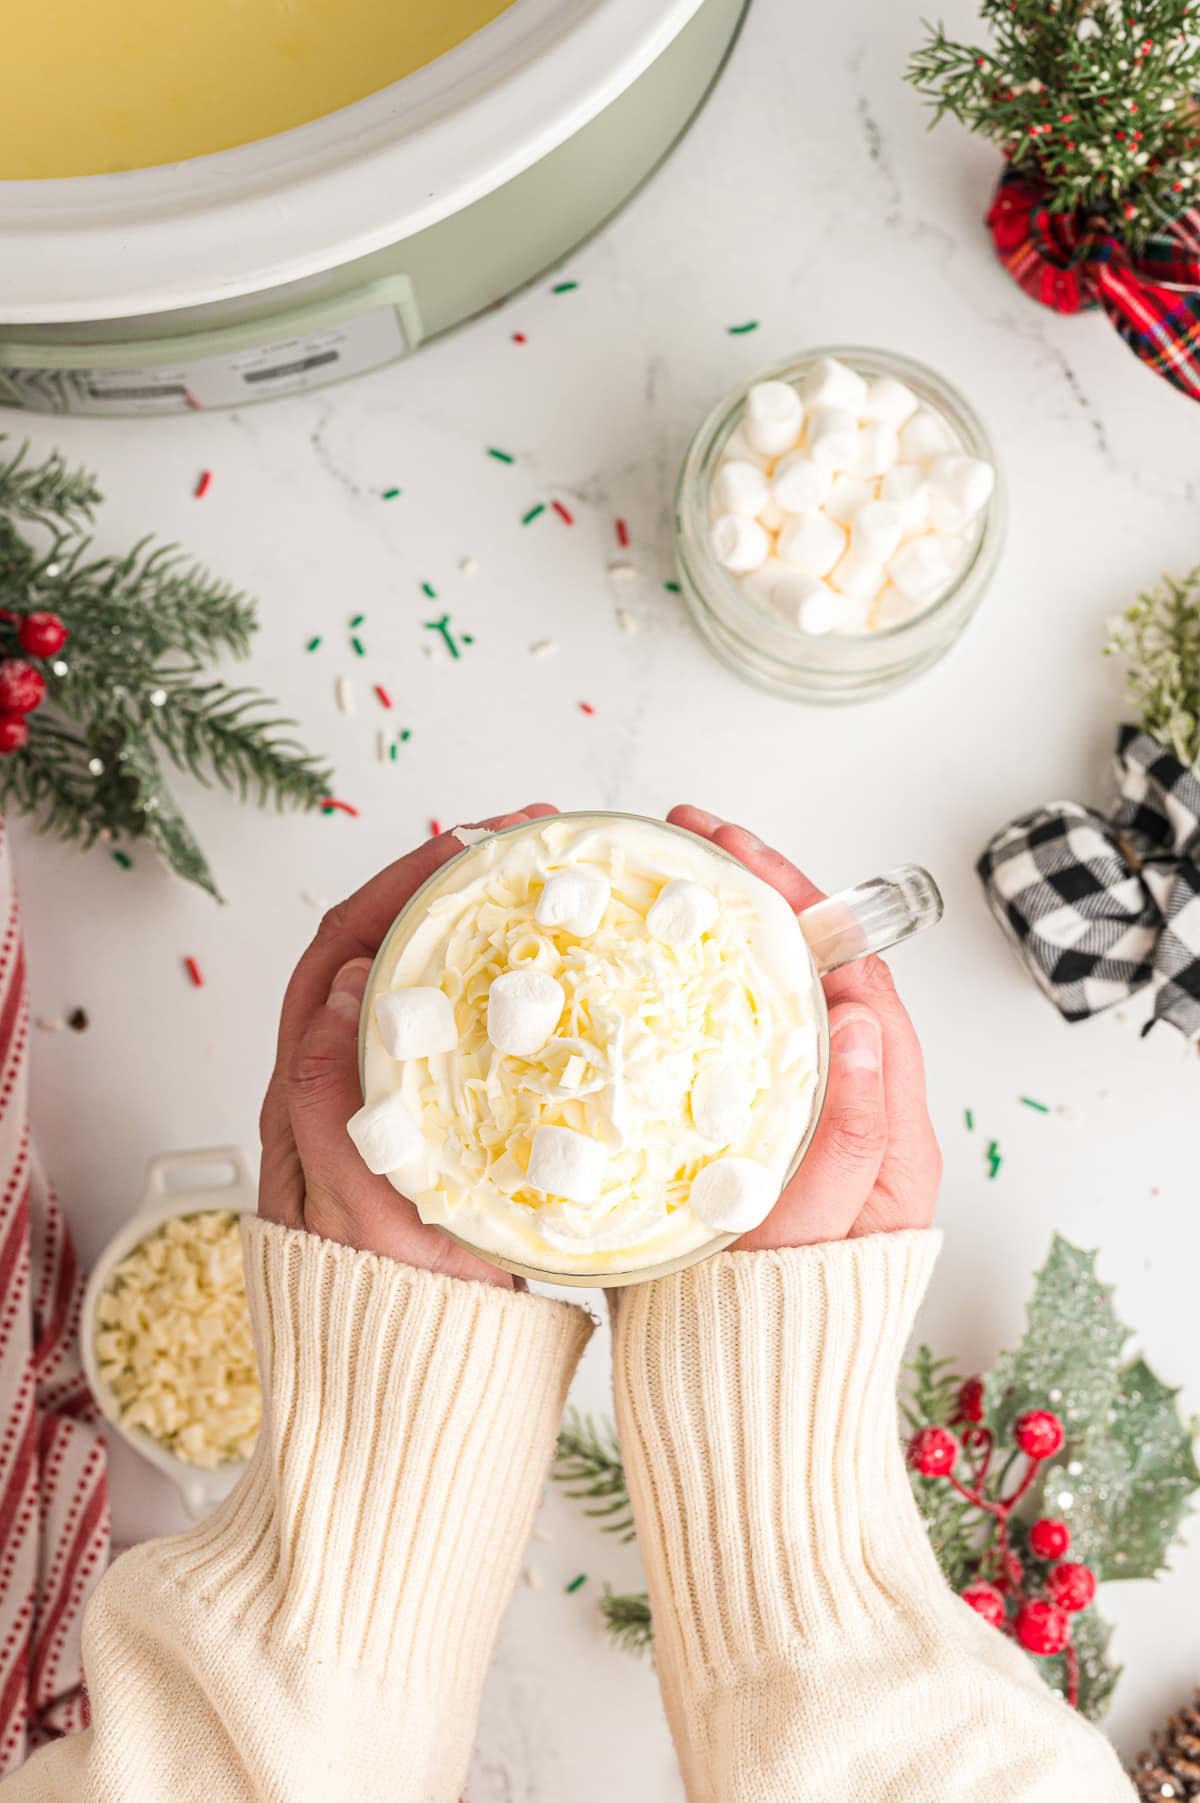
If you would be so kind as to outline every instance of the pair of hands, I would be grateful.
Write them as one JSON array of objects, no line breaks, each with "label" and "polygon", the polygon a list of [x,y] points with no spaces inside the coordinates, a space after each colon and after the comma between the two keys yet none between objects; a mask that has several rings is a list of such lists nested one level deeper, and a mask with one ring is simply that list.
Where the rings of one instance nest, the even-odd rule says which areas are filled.
[{"label": "pair of hands", "polygon": [[[445,1275],[512,1287],[515,1280],[420,1221],[417,1211],[385,1179],[368,1173],[345,1129],[360,1104],[356,1027],[372,958],[395,917],[417,888],[462,849],[457,837],[444,833],[400,859],[327,914],[289,983],[283,1006],[275,1065],[261,1115],[260,1214],[270,1220]],[[789,1247],[930,1225],[942,1166],[926,1106],[923,1061],[915,1033],[883,962],[869,957],[825,978],[831,1033],[830,1076],[825,1108],[806,1159],[765,1222],[737,1244],[744,1249]],[[730,853],[779,891],[797,912],[821,898],[821,892],[794,865],[745,830],[692,806],[673,808],[667,819]],[[493,831],[557,812],[550,805],[536,804],[480,823]]]}]

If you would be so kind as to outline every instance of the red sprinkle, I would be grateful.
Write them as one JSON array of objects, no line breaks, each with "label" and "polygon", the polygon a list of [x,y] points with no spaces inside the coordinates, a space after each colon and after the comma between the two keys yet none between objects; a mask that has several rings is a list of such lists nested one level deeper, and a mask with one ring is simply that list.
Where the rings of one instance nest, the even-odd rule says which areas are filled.
[{"label": "red sprinkle", "polygon": [[623,549],[628,548],[630,540],[627,524],[624,519],[617,519],[615,523],[615,529],[618,545]]},{"label": "red sprinkle", "polygon": [[331,797],[322,798],[320,805],[323,811],[327,813],[336,810],[355,818],[359,817],[359,809],[345,801]]},{"label": "red sprinkle", "polygon": [[393,708],[393,702],[389,693],[382,685],[376,684],[373,691],[384,708],[389,709]]},{"label": "red sprinkle", "polygon": [[200,499],[206,495],[212,483],[212,471],[206,470],[201,473],[194,491],[194,498]]},{"label": "red sprinkle", "polygon": [[521,344],[525,344],[527,341],[526,335],[522,332],[515,332],[511,335],[513,343]]},{"label": "red sprinkle", "polygon": [[594,715],[596,710],[593,704],[585,701],[579,703],[580,711],[589,717]]},{"label": "red sprinkle", "polygon": [[431,818],[429,823],[431,835],[435,837],[441,836],[442,830],[441,824],[437,818]]},{"label": "red sprinkle", "polygon": [[551,503],[553,509],[564,522],[569,526],[574,524],[574,517],[570,511],[559,501],[556,500]]},{"label": "red sprinkle", "polygon": [[204,979],[197,962],[194,958],[189,956],[184,959],[185,968],[193,986],[201,989],[204,985]]}]

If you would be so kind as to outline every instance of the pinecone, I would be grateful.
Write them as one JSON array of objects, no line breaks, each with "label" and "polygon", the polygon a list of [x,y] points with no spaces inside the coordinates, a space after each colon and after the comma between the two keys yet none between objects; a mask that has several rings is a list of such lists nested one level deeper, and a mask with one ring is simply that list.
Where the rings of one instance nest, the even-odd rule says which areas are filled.
[{"label": "pinecone", "polygon": [[1164,1803],[1196,1803],[1200,1798],[1200,1687],[1190,1705],[1186,1705],[1170,1717],[1164,1727],[1154,1735],[1152,1749],[1141,1754],[1130,1774],[1139,1797],[1146,1803]]}]

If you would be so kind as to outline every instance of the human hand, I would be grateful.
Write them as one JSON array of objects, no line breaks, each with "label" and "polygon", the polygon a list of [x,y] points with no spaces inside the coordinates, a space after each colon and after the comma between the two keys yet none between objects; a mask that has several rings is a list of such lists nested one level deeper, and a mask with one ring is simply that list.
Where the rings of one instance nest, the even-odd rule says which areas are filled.
[{"label": "human hand", "polygon": [[[790,1247],[879,1232],[928,1227],[933,1218],[942,1169],[941,1154],[928,1116],[921,1046],[886,965],[874,955],[848,965],[824,979],[831,1035],[828,1091],[819,1124],[802,1165],[763,1224],[737,1242],[739,1250]],[[797,912],[824,898],[821,891],[784,857],[744,829],[694,807],[680,805],[667,814],[668,821],[718,845],[779,891]]]},{"label": "human hand", "polygon": [[[290,980],[283,1004],[275,1065],[260,1117],[262,1155],[258,1210],[263,1218],[445,1275],[514,1288],[512,1277],[464,1249],[437,1228],[423,1225],[412,1202],[398,1193],[385,1177],[369,1174],[345,1128],[361,1103],[357,1055],[359,1013],[371,962],[395,916],[418,888],[439,868],[462,850],[461,842],[447,832],[402,857],[327,914]],[[558,811],[546,804],[533,805],[480,823],[495,831]]]}]

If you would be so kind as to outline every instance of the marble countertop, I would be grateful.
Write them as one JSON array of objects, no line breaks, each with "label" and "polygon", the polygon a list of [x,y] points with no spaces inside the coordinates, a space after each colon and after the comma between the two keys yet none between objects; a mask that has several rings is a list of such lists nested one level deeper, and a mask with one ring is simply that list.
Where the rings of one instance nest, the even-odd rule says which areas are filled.
[{"label": "marble countertop", "polygon": [[[147,1156],[165,1149],[237,1142],[251,1152],[284,981],[327,899],[339,897],[428,828],[531,800],[658,812],[684,798],[753,825],[832,888],[909,858],[929,864],[947,896],[946,922],[893,960],[927,1048],[933,1108],[946,1151],[945,1250],[920,1333],[972,1370],[1018,1336],[1030,1278],[1055,1230],[1101,1251],[1101,1270],[1152,1365],[1200,1406],[1196,1345],[1196,1059],[1168,1029],[1139,1039],[1142,1005],[1069,1029],[1034,992],[987,913],[971,866],[989,833],[1018,810],[1054,795],[1102,800],[1120,682],[1099,653],[1106,618],[1163,569],[1185,570],[1197,556],[1197,412],[1137,364],[1100,317],[1057,318],[1026,300],[994,263],[982,222],[996,161],[950,123],[931,136],[901,69],[920,32],[918,3],[813,9],[755,0],[729,68],[689,137],[628,209],[564,268],[579,288],[554,297],[548,280],[409,361],[346,386],[248,411],[164,420],[4,422],[94,467],[107,497],[100,541],[121,548],[153,528],[261,598],[262,629],[248,670],[337,762],[339,789],[361,816],[266,818],[182,780],[178,789],[230,902],[224,909],[166,877],[141,850],[132,871],[15,830],[37,1015],[87,1008],[89,1031],[36,1034],[35,1127],[86,1260],[134,1206]],[[669,593],[671,481],[690,432],[716,396],[759,367],[811,344],[842,340],[885,344],[940,366],[990,422],[1010,483],[1010,539],[993,591],[958,648],[915,686],[865,707],[822,712],[763,697],[713,661]],[[638,1562],[553,1494],[529,1559],[541,1587],[521,1587],[505,1623],[481,1721],[471,1803],[682,1797],[651,1671],[607,1645],[594,1604],[603,1581],[635,1587]],[[1105,1587],[1124,1675],[1108,1725],[1127,1754],[1200,1673],[1195,1543],[1167,1581]],[[183,1521],[169,1484],[120,1447],[112,1458],[115,1532],[127,1540]],[[378,762],[372,681],[387,685],[412,736],[395,762]],[[443,608],[474,641],[460,660],[423,658],[424,621]],[[606,1335],[588,1353],[574,1400],[600,1414],[609,1407]],[[615,518],[628,521],[636,578],[614,584]],[[552,497],[574,512],[572,528],[550,511],[523,527],[522,513]],[[354,681],[358,712],[336,710],[335,680]],[[365,661],[350,653],[347,621],[361,611]],[[985,1138],[1002,1143],[1001,1176],[987,1181]],[[198,959],[206,987],[192,988],[180,960]],[[947,20],[966,29],[973,9],[953,0]],[[1019,1105],[1023,1093],[1052,1104],[1045,1117]],[[203,502],[192,493],[200,469],[214,472]]]}]

